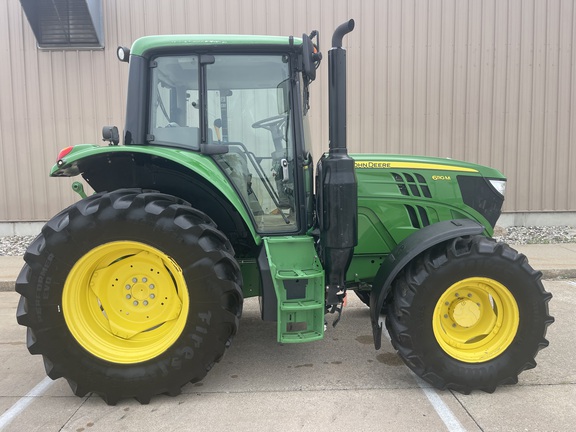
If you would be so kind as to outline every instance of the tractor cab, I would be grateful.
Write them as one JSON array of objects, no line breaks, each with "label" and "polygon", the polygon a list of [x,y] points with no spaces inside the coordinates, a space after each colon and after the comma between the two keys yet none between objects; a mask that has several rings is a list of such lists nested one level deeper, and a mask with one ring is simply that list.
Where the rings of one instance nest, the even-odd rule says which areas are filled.
[{"label": "tractor cab", "polygon": [[[168,46],[157,38],[143,38],[135,42],[130,58],[131,90],[127,98],[136,101],[146,95],[148,108],[141,109],[135,116],[129,107],[124,144],[175,148],[199,152],[212,158],[233,186],[248,212],[258,234],[303,233],[312,226],[312,175],[307,113],[307,85],[311,80],[303,76],[302,39],[284,38],[271,45],[247,45],[241,36],[211,36],[210,40],[202,41],[202,36],[195,36],[199,40],[179,45],[177,41]],[[210,44],[209,50],[197,48],[203,44]],[[150,47],[151,42],[158,44],[158,48]],[[134,55],[135,50],[142,55]]]}]

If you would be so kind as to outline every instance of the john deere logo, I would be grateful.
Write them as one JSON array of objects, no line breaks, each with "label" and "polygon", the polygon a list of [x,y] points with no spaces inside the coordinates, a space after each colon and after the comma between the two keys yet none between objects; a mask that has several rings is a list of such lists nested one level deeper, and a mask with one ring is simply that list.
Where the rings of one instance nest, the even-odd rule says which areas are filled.
[{"label": "john deere logo", "polygon": [[355,164],[355,168],[390,168],[391,166],[389,162],[373,161],[356,161]]},{"label": "john deere logo", "polygon": [[[476,169],[472,168],[450,165],[434,163],[422,162],[389,161],[355,161],[355,169],[403,169],[428,170],[440,170],[445,171],[468,172],[478,172]],[[437,175],[432,177],[433,180],[451,180],[451,176]]]}]

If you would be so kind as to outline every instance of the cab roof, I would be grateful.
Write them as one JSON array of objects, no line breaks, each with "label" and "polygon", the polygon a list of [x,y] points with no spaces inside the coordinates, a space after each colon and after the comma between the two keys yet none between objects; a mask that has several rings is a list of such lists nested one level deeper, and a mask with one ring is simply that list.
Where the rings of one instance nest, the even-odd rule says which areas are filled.
[{"label": "cab roof", "polygon": [[145,55],[147,51],[153,51],[161,49],[189,48],[200,47],[208,47],[219,48],[228,46],[233,47],[243,46],[249,48],[256,48],[260,47],[265,48],[273,46],[283,47],[298,46],[302,45],[302,38],[279,36],[251,35],[192,34],[194,35],[159,35],[142,37],[136,40],[133,44],[130,51],[131,55],[137,55],[141,56]]}]

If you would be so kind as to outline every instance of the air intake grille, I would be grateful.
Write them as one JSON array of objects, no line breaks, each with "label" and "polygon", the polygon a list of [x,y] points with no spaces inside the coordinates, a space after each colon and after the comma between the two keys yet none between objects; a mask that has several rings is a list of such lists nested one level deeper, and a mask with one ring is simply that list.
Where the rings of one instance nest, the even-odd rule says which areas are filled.
[{"label": "air intake grille", "polygon": [[425,179],[422,175],[418,174],[402,173],[392,173],[392,175],[397,184],[399,190],[402,195],[418,197],[432,198],[430,191]]},{"label": "air intake grille", "polygon": [[417,206],[405,205],[411,224],[415,228],[422,228],[426,226],[430,225],[430,220],[427,212],[425,208],[421,206]]}]

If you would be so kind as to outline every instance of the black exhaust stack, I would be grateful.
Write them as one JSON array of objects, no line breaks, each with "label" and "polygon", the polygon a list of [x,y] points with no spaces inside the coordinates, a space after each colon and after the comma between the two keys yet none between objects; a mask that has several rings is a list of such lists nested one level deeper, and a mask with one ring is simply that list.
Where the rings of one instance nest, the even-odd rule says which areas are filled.
[{"label": "black exhaust stack", "polygon": [[332,46],[328,53],[329,73],[329,152],[327,156],[323,156],[318,163],[317,179],[318,211],[320,230],[320,240],[327,283],[327,305],[333,306],[331,312],[339,311],[338,305],[343,301],[345,286],[345,276],[353,255],[354,248],[357,244],[357,183],[354,168],[354,160],[348,156],[346,141],[346,50],[342,48],[342,38],[354,29],[354,19],[337,27],[333,35]]}]

